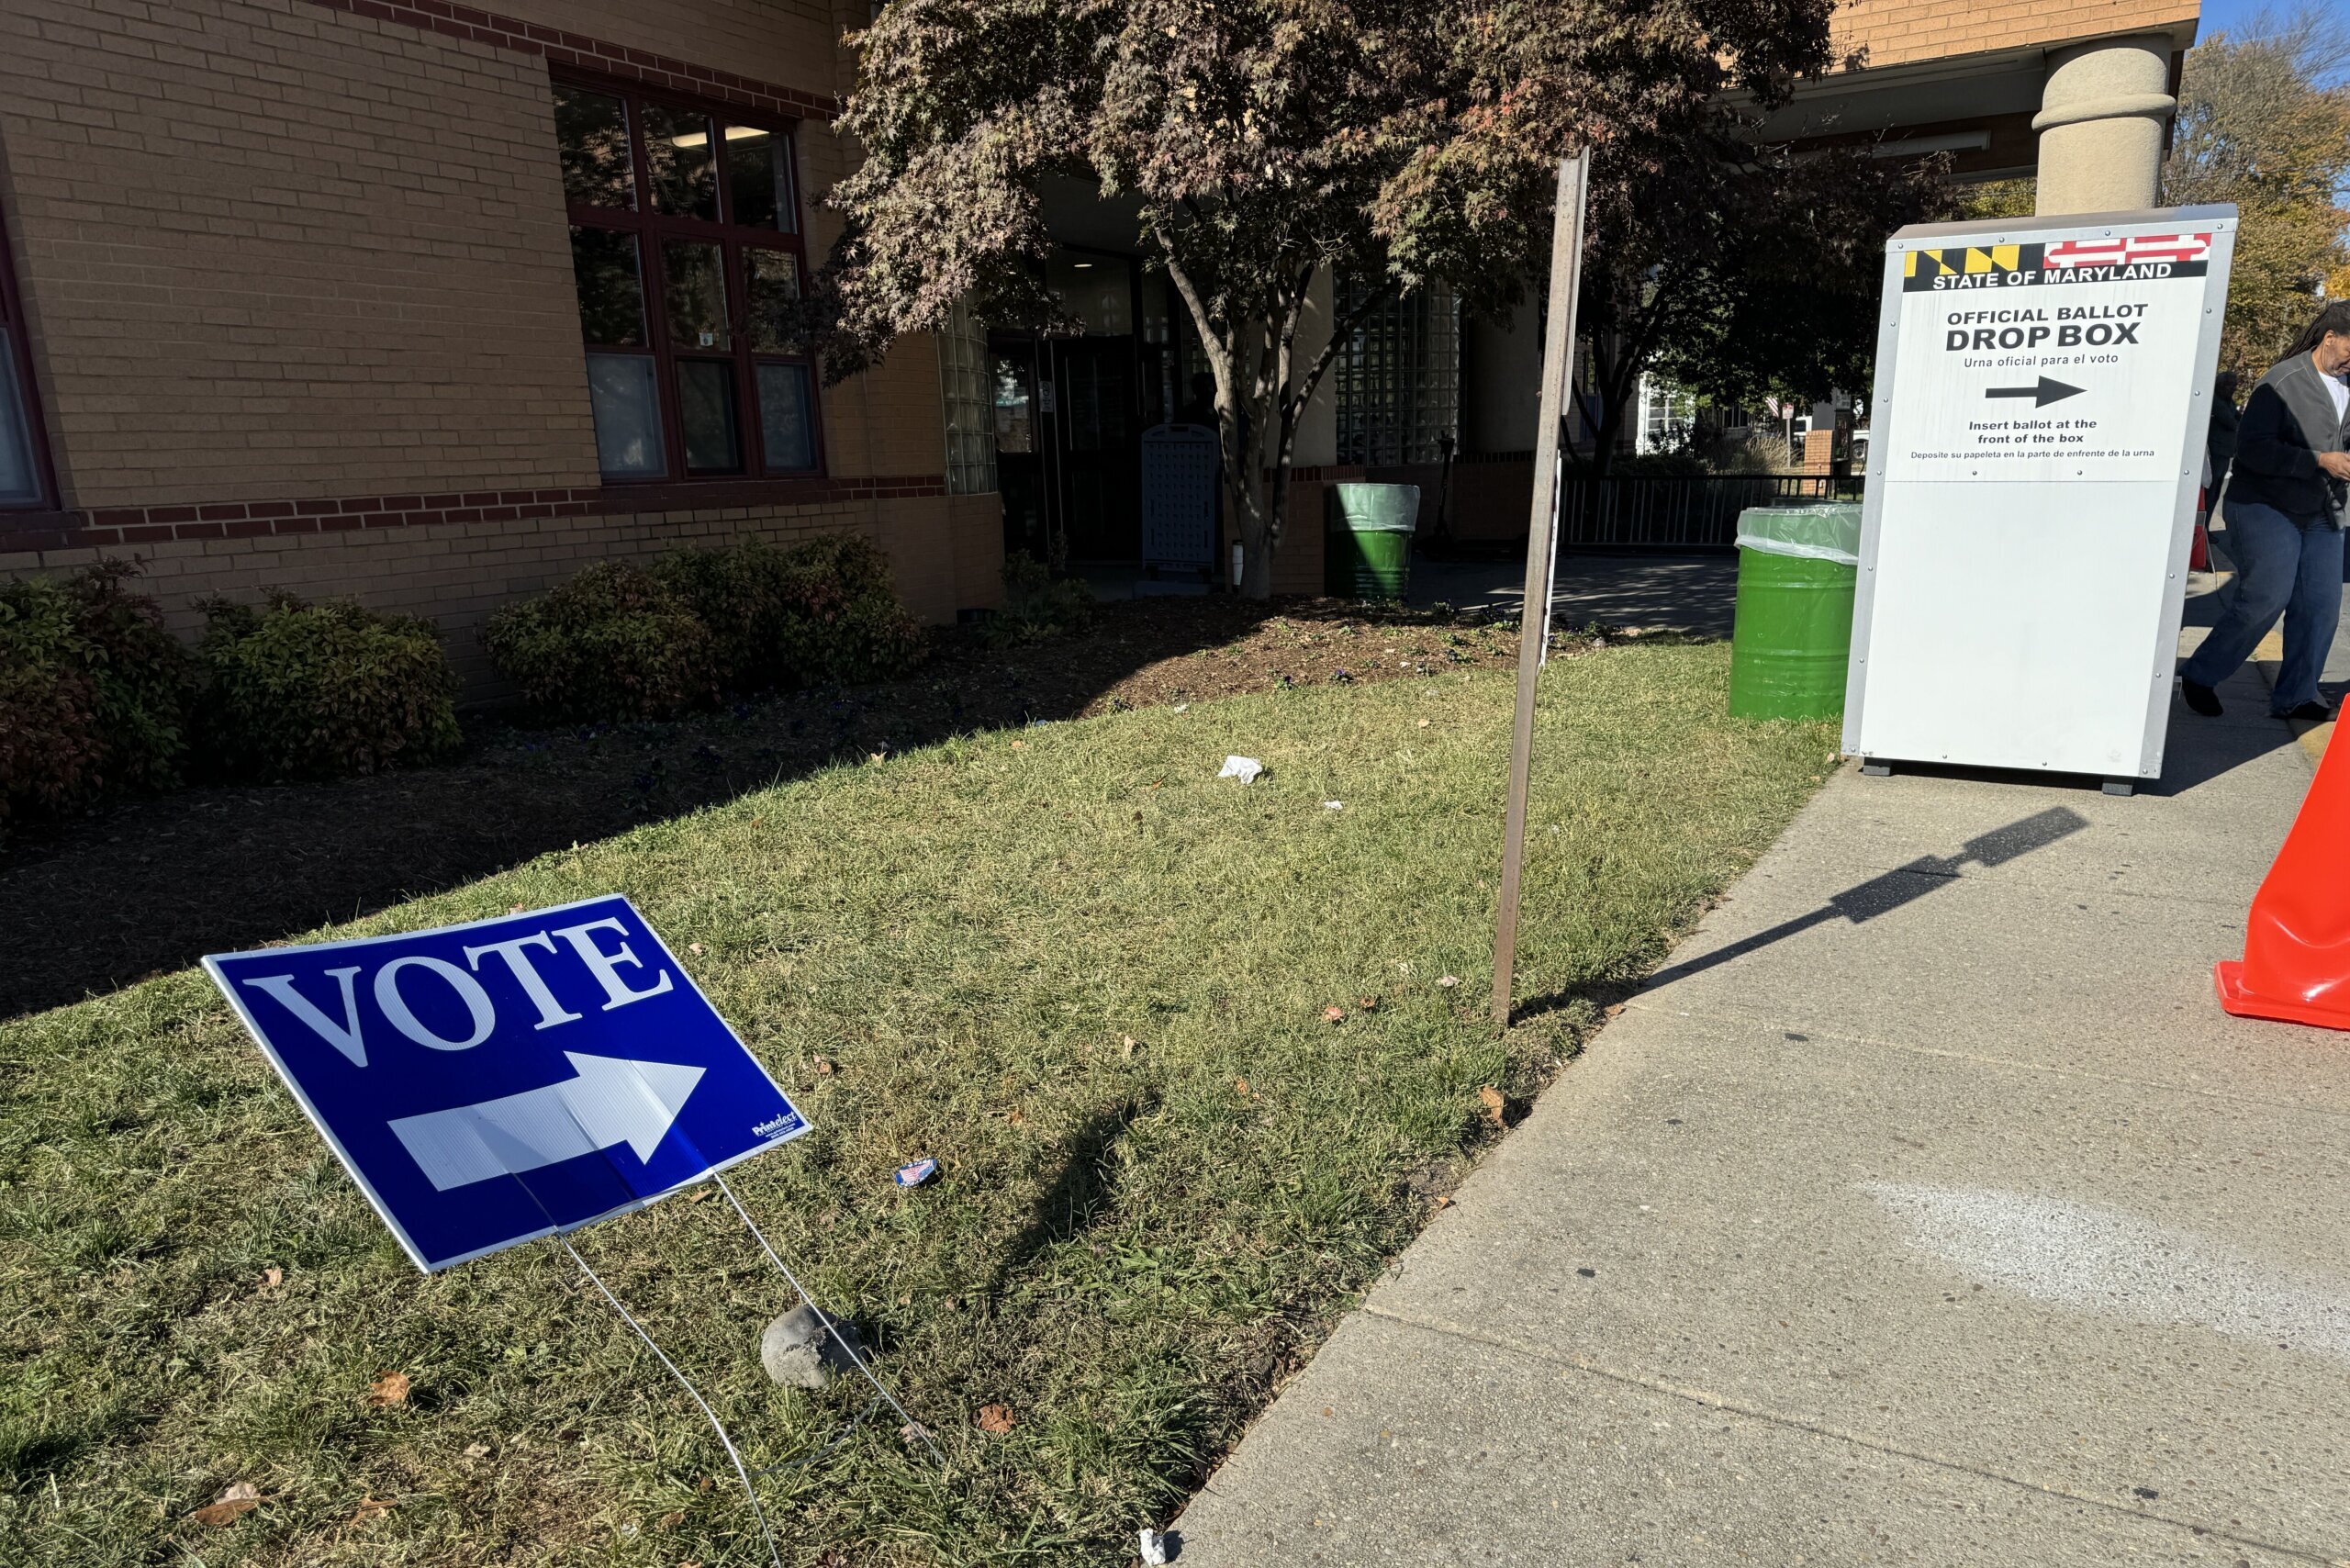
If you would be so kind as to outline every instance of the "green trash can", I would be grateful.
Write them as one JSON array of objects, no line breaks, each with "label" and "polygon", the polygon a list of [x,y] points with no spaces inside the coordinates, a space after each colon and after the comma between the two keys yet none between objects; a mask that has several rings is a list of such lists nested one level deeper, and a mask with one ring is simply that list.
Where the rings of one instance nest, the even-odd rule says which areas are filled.
[{"label": "green trash can", "polygon": [[1740,550],[1729,711],[1739,717],[1814,719],[1837,716],[1843,709],[1856,585],[1862,508],[1855,503],[1752,508],[1741,512],[1737,541]]},{"label": "green trash can", "polygon": [[1417,486],[1348,482],[1330,485],[1326,490],[1326,591],[1336,598],[1398,602],[1405,599],[1411,545],[1416,524],[1420,493]]}]

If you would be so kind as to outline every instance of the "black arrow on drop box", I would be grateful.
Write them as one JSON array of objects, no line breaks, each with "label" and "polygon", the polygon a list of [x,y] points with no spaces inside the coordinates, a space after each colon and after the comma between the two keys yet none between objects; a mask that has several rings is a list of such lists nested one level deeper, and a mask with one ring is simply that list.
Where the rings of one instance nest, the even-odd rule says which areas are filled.
[{"label": "black arrow on drop box", "polygon": [[2085,389],[2042,375],[2036,386],[1998,387],[1986,389],[1986,398],[2031,398],[2036,409],[2082,393]]}]

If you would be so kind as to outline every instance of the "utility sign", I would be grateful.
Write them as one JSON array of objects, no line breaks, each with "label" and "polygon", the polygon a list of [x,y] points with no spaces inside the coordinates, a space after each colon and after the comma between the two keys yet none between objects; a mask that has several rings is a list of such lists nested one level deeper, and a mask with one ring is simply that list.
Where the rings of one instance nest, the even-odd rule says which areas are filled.
[{"label": "utility sign", "polygon": [[2121,214],[2006,218],[1904,229],[1886,247],[1852,646],[1844,715],[1844,748],[1881,769],[1898,760],[2100,776],[2118,792],[2161,775],[2194,510],[2213,403],[2213,379],[2236,226],[2233,207],[2212,206]]},{"label": "utility sign", "polygon": [[2110,235],[1921,246],[1900,254],[1897,355],[1902,372],[1900,436],[1885,455],[1888,481],[2115,480],[2170,478],[2196,385],[2195,366],[2218,230],[2165,225],[2159,231],[2120,230]]},{"label": "utility sign", "polygon": [[207,957],[202,962],[263,1050],[411,1258],[428,1272],[631,1210],[808,1130],[808,1124],[625,898],[614,897],[419,933]]}]

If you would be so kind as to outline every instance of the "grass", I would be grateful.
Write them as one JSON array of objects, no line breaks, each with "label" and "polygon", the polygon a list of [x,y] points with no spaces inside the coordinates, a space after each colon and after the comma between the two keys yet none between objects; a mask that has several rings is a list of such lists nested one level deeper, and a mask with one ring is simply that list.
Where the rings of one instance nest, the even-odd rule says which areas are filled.
[{"label": "grass", "polygon": [[[1722,718],[1726,647],[1636,646],[1554,662],[1544,682],[1520,992],[1569,999],[1506,1033],[1483,1021],[1510,684],[1495,674],[1305,689],[991,734],[811,778],[565,852],[341,929],[359,934],[472,918],[616,890],[630,893],[816,1124],[812,1135],[742,1169],[736,1189],[822,1300],[860,1321],[889,1379],[950,1455],[943,1473],[877,1417],[827,1458],[767,1477],[761,1490],[790,1564],[1124,1562],[1136,1524],[1162,1524],[1488,1137],[1479,1088],[1529,1095],[1595,1022],[1596,999],[1652,963],[1825,775],[1832,740],[1822,725],[1741,725]],[[534,1245],[428,1280],[413,1271],[200,975],[187,971],[0,1029],[0,1561],[12,1564],[755,1563],[765,1555],[708,1428],[557,1249]],[[851,1385],[811,1394],[768,1385],[755,1361],[759,1327],[791,1301],[723,1203],[698,1192],[580,1235],[578,1246],[724,1413],[755,1468],[813,1456],[865,1406]],[[239,1482],[265,1500],[223,1526],[187,1517]],[[1226,751],[1262,757],[1271,777],[1247,788],[1213,778]],[[919,1153],[943,1162],[934,1185],[901,1193],[888,1173]],[[413,1380],[404,1404],[370,1407],[369,1383],[388,1370]],[[1008,1433],[978,1428],[986,1405],[1008,1407]]]}]

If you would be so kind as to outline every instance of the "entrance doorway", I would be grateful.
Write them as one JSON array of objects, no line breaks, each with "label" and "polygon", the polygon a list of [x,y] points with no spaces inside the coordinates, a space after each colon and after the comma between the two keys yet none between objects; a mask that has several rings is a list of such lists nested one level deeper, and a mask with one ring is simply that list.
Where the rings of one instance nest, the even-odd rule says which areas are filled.
[{"label": "entrance doorway", "polygon": [[1136,257],[1063,246],[1047,263],[1047,284],[1080,330],[1069,336],[993,332],[988,342],[1007,552],[1025,553],[1056,567],[1124,566],[1141,560],[1141,436],[1180,403],[1179,325],[1165,279],[1144,277]]}]

